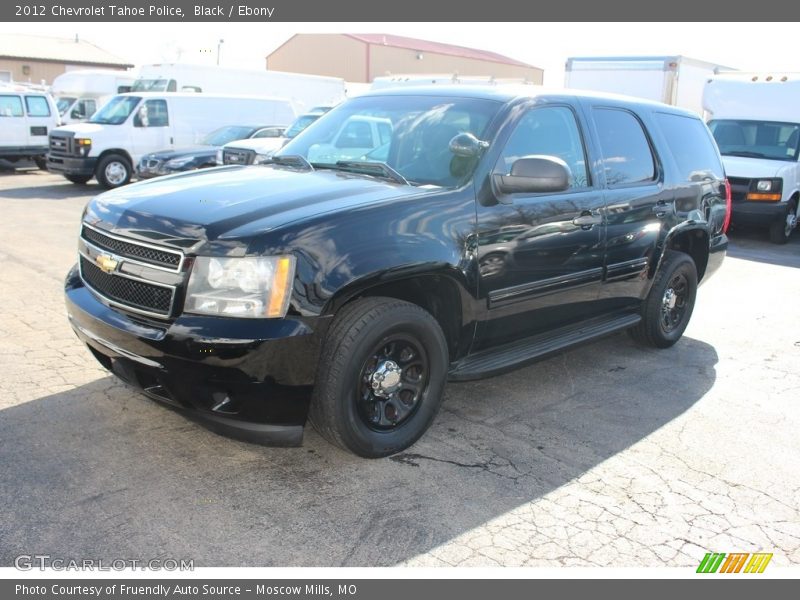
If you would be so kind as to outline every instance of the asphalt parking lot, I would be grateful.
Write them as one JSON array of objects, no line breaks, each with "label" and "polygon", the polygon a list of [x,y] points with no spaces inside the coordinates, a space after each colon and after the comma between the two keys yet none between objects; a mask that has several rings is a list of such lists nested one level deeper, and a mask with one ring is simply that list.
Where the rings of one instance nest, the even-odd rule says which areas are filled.
[{"label": "asphalt parking lot", "polygon": [[302,449],[263,448],[220,437],[152,402],[108,376],[78,342],[67,324],[62,297],[62,279],[74,261],[79,219],[85,202],[100,190],[95,183],[78,187],[43,171],[0,174],[0,261],[2,265],[0,352],[0,566],[12,566],[16,555],[39,553],[55,557],[120,559],[192,558],[197,566],[681,566],[696,566],[706,552],[774,552],[771,569],[800,562],[800,231],[787,246],[772,246],[760,231],[735,232],[724,268],[701,288],[693,319],[682,341],[667,351],[641,349],[623,333],[489,381],[449,384],[443,409],[431,430],[410,451],[384,460],[365,461],[335,449],[309,429]]}]

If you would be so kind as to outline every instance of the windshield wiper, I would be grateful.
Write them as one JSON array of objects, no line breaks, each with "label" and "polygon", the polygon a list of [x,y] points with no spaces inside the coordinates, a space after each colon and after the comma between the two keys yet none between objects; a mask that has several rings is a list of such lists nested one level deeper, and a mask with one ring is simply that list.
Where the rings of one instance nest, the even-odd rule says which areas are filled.
[{"label": "windshield wiper", "polygon": [[388,179],[404,185],[411,185],[411,183],[401,174],[384,162],[372,161],[363,161],[341,160],[336,162],[336,166],[345,169],[357,171],[363,171],[371,175],[379,174]]},{"label": "windshield wiper", "polygon": [[770,158],[764,154],[756,152],[748,151],[731,151],[723,153],[725,155],[756,158]]},{"label": "windshield wiper", "polygon": [[298,167],[303,169],[312,171],[315,170],[314,166],[304,157],[300,155],[280,155],[271,157],[271,162],[275,164]]}]

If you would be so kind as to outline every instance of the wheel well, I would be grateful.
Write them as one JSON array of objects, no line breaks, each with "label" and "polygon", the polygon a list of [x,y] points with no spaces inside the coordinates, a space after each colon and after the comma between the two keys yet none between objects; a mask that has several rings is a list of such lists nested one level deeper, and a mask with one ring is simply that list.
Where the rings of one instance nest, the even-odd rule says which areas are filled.
[{"label": "wheel well", "polygon": [[698,229],[677,233],[668,241],[667,248],[685,253],[693,259],[697,270],[698,282],[702,279],[706,269],[709,255],[709,241],[708,234],[704,231]]},{"label": "wheel well", "polygon": [[99,163],[102,159],[111,154],[117,154],[125,158],[132,170],[133,168],[133,162],[129,154],[125,150],[119,149],[109,149],[103,151],[98,157],[97,161],[99,165]]},{"label": "wheel well", "polygon": [[459,355],[460,350],[459,346],[462,321],[462,311],[461,300],[456,283],[447,277],[436,275],[412,278],[375,285],[360,292],[348,300],[349,303],[358,298],[382,296],[406,301],[417,305],[427,311],[436,319],[444,334],[447,341],[449,354],[452,360]]}]

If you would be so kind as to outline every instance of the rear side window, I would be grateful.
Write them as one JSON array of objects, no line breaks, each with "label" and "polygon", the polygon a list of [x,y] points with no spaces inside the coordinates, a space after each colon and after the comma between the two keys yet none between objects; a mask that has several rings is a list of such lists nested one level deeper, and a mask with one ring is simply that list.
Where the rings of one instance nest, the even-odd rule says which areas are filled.
[{"label": "rear side window", "polygon": [[0,117],[23,117],[23,112],[21,97],[15,95],[0,95]]},{"label": "rear side window", "polygon": [[593,114],[599,138],[602,156],[601,163],[608,185],[611,186],[650,182],[655,179],[656,171],[654,157],[640,121],[631,112],[619,109],[595,108]]},{"label": "rear side window", "polygon": [[680,171],[680,176],[688,181],[700,181],[710,179],[724,179],[722,165],[707,128],[700,120],[691,117],[666,113],[656,113],[656,119],[669,145],[669,149]]},{"label": "rear side window", "polygon": [[32,117],[47,117],[51,114],[49,105],[46,98],[43,96],[26,96],[25,99],[27,111],[28,115]]}]

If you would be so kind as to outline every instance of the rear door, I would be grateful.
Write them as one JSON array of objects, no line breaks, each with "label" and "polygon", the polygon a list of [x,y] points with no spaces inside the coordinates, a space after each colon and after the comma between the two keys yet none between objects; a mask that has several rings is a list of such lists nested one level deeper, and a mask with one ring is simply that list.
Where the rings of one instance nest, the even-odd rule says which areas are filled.
[{"label": "rear door", "polygon": [[18,94],[0,94],[0,146],[7,148],[16,147],[20,147],[29,145],[29,136],[27,130],[27,125],[23,105],[22,97]]},{"label": "rear door", "polygon": [[602,102],[587,100],[585,104],[596,132],[599,148],[598,164],[605,183],[605,203],[604,214],[606,226],[605,259],[605,273],[598,304],[604,312],[637,306],[648,287],[648,268],[658,259],[657,250],[665,221],[669,221],[674,215],[674,190],[665,185],[665,173],[661,158],[656,152],[650,132],[641,115],[624,106],[609,105]]}]

